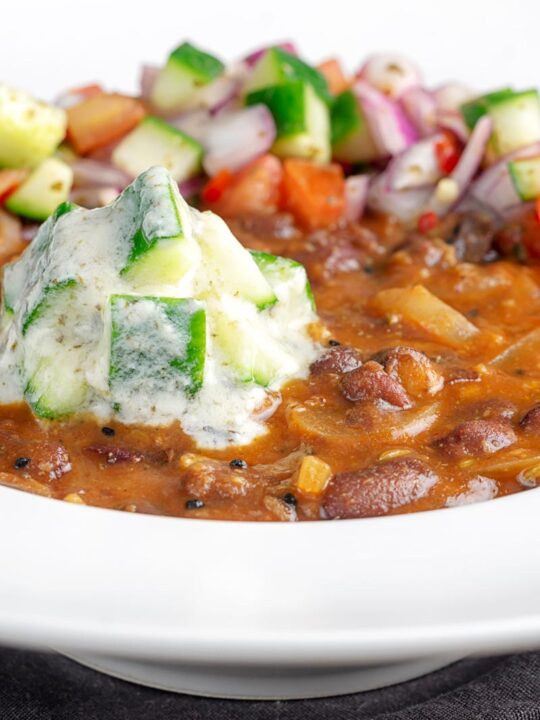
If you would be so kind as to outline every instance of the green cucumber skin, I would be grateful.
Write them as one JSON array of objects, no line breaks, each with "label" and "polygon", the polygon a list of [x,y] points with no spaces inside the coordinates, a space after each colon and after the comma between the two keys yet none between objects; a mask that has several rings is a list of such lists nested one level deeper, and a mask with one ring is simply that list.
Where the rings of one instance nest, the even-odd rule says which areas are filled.
[{"label": "green cucumber skin", "polygon": [[313,88],[315,92],[326,104],[331,105],[334,100],[329,90],[327,82],[323,75],[317,70],[306,63],[296,56],[278,47],[271,50],[280,64],[286,77],[309,83]]},{"label": "green cucumber skin", "polygon": [[[177,239],[182,240],[184,237],[182,223],[171,184],[169,182],[168,189],[168,197],[170,204],[170,208],[174,214],[178,229],[178,234],[174,236],[164,237],[156,237],[150,238],[145,235],[142,225],[142,221],[145,214],[143,210],[139,227],[136,230],[131,239],[131,247],[126,264],[120,271],[121,276],[129,272],[140,259],[144,256],[161,240]],[[133,186],[129,186],[123,193],[129,192]],[[137,192],[134,188],[133,192]]]},{"label": "green cucumber skin", "polygon": [[169,62],[186,69],[186,71],[206,83],[208,83],[217,77],[224,71],[225,67],[223,63],[217,58],[197,48],[190,43],[185,42],[174,50],[169,57]]},{"label": "green cucumber skin", "polygon": [[78,282],[74,279],[68,279],[52,284],[44,288],[42,298],[38,304],[30,311],[25,316],[22,323],[22,334],[25,335],[30,327],[44,314],[54,301],[55,296],[67,289],[75,287]]},{"label": "green cucumber skin", "polygon": [[536,157],[510,162],[508,164],[508,169],[515,188],[521,200],[525,202],[535,200],[540,197],[540,157]]},{"label": "green cucumber skin", "polygon": [[246,98],[246,105],[265,104],[270,110],[276,122],[277,138],[292,136],[307,131],[307,114],[305,84],[300,81],[293,81],[286,84],[272,86],[250,93]]},{"label": "green cucumber skin", "polygon": [[149,115],[137,126],[138,128],[147,126],[154,128],[163,133],[175,138],[180,138],[195,151],[201,160],[204,152],[202,144],[197,141],[192,137],[181,130],[174,127],[158,116],[153,115]]},{"label": "green cucumber skin", "polygon": [[[134,373],[125,371],[122,366],[122,350],[118,346],[118,342],[123,332],[122,320],[119,316],[119,306],[124,303],[136,303],[142,301],[149,301],[159,306],[173,326],[181,333],[187,332],[189,338],[187,343],[185,357],[172,358],[169,365],[180,374],[189,377],[189,383],[185,391],[192,397],[203,385],[206,353],[206,311],[201,307],[193,308],[194,303],[191,299],[183,298],[172,298],[149,296],[115,295],[110,298],[111,310],[111,356],[109,372],[109,378],[111,385],[118,381],[132,377]],[[153,352],[159,354],[160,348],[152,348]],[[147,356],[143,349],[140,356]]]},{"label": "green cucumber skin", "polygon": [[[315,299],[311,285],[304,267],[300,262],[287,258],[260,251],[250,251],[251,254],[262,273],[266,275],[273,269],[277,269],[277,271],[286,273],[288,269],[295,269],[302,268],[306,274],[305,293],[312,309],[315,313],[317,312]],[[276,303],[277,299],[272,305]]]},{"label": "green cucumber skin", "polygon": [[61,217],[66,214],[74,210],[79,208],[79,206],[69,201],[65,201],[59,205],[56,209],[52,215],[54,221],[57,221]]},{"label": "green cucumber skin", "polygon": [[466,124],[471,131],[480,118],[489,112],[489,103],[495,104],[502,100],[506,100],[512,97],[515,93],[509,86],[486,94],[480,97],[463,104],[460,109]]},{"label": "green cucumber skin", "polygon": [[360,113],[358,102],[354,94],[351,90],[346,90],[337,96],[331,111],[331,129],[332,135],[331,140],[333,146],[364,125],[363,119]]},{"label": "green cucumber skin", "polygon": [[317,70],[306,63],[296,56],[278,47],[272,47],[265,52],[256,64],[247,80],[245,93],[249,94],[268,87],[296,81],[304,82],[310,85],[318,97],[329,107],[334,100],[329,90],[327,82],[323,75]]}]

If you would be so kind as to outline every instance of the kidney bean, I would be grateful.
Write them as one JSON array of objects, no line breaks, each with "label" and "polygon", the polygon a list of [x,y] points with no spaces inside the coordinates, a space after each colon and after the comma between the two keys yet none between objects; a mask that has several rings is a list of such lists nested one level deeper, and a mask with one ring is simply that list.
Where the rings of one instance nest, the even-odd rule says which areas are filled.
[{"label": "kidney bean", "polygon": [[540,404],[537,404],[530,409],[524,416],[519,423],[522,430],[529,433],[540,434]]},{"label": "kidney bean", "polygon": [[340,382],[340,390],[348,400],[355,401],[366,400],[381,401],[390,405],[404,409],[410,408],[412,404],[400,381],[386,373],[383,367],[375,361],[369,361],[362,366],[343,375]]},{"label": "kidney bean", "polygon": [[311,374],[318,375],[325,373],[331,373],[340,374],[349,372],[361,366],[362,362],[359,351],[352,347],[339,345],[328,349],[321,357],[311,365]]},{"label": "kidney bean", "polygon": [[515,443],[517,439],[516,434],[507,422],[498,420],[471,420],[460,424],[446,436],[435,442],[435,447],[449,458],[460,458],[470,456],[481,456],[497,452]]},{"label": "kidney bean", "polygon": [[410,396],[417,398],[426,395],[434,395],[442,389],[444,382],[442,375],[431,360],[422,352],[409,347],[398,346],[378,354],[374,359],[381,363],[388,374],[399,381]]},{"label": "kidney bean", "polygon": [[329,518],[358,518],[384,515],[393,510],[425,496],[438,480],[438,476],[421,460],[410,457],[402,457],[382,463],[374,464],[360,471],[344,472],[334,476],[327,487],[322,505],[325,516]]}]

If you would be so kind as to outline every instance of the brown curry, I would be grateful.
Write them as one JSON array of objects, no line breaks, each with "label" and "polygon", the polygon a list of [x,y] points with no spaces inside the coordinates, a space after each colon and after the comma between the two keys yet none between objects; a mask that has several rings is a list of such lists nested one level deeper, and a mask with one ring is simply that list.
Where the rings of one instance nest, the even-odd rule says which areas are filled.
[{"label": "brown curry", "polygon": [[246,246],[292,257],[306,264],[320,315],[327,329],[320,339],[327,349],[306,380],[292,382],[283,392],[278,409],[268,420],[268,433],[249,446],[213,452],[198,451],[178,426],[160,429],[120,426],[102,427],[89,420],[63,424],[38,421],[25,406],[0,409],[0,483],[50,497],[126,511],[190,517],[243,520],[310,520],[322,518],[362,517],[434,509],[501,496],[535,486],[540,472],[540,268],[531,259],[540,245],[540,223],[532,214],[503,228],[481,215],[453,216],[426,234],[406,231],[392,219],[378,218],[308,233],[300,231],[288,215],[244,216],[230,220],[231,228]]}]

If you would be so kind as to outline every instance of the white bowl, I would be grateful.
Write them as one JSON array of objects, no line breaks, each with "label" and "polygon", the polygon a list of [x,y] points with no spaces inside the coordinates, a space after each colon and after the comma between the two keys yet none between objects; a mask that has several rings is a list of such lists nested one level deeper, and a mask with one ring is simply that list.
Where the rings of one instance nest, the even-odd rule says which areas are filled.
[{"label": "white bowl", "polygon": [[386,518],[293,524],[205,521],[131,514],[74,505],[0,488],[0,641],[39,647],[53,646],[93,666],[139,682],[181,691],[232,697],[284,698],[328,695],[370,688],[413,677],[471,652],[493,653],[540,647],[540,492],[535,490],[473,506]]}]

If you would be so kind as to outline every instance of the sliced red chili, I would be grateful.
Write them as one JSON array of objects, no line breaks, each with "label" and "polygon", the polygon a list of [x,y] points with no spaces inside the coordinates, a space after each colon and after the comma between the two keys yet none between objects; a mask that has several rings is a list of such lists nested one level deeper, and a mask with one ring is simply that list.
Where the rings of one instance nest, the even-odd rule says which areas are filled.
[{"label": "sliced red chili", "polygon": [[438,222],[438,217],[434,212],[430,211],[420,216],[418,220],[418,228],[419,232],[424,234],[430,231],[435,228]]},{"label": "sliced red chili", "polygon": [[454,170],[460,158],[461,148],[458,140],[451,132],[444,132],[442,138],[435,145],[435,152],[440,170],[443,174],[448,175]]}]

